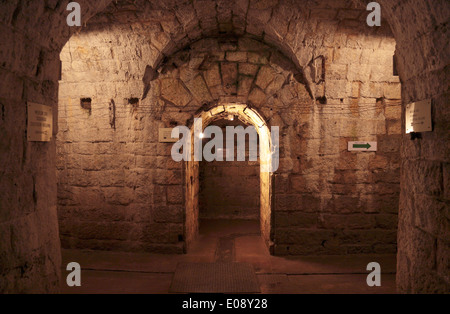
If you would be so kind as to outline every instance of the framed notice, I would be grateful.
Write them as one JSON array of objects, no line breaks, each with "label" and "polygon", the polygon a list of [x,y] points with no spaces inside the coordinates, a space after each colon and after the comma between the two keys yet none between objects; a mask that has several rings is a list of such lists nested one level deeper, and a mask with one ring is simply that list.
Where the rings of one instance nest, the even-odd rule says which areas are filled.
[{"label": "framed notice", "polygon": [[28,125],[27,127],[28,141],[43,142],[48,142],[51,140],[52,136],[53,120],[52,107],[42,105],[30,102],[27,103],[28,109]]},{"label": "framed notice", "polygon": [[159,142],[162,143],[173,143],[178,141],[179,139],[179,137],[175,138],[172,138],[171,133],[172,135],[172,128],[160,128],[159,131]]},{"label": "framed notice", "polygon": [[423,132],[432,131],[431,110],[431,99],[422,101],[408,104],[406,107],[406,133],[419,132]]}]

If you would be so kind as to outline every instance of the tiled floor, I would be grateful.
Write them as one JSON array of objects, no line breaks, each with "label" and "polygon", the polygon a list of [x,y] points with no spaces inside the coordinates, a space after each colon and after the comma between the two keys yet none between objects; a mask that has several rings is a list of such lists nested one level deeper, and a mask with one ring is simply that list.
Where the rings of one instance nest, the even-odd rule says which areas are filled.
[{"label": "tiled floor", "polygon": [[[69,272],[62,268],[62,293],[140,293],[161,294],[168,293],[172,278],[178,262],[213,262],[217,261],[228,262],[247,262],[252,264],[259,280],[262,293],[395,293],[395,281],[396,259],[395,255],[363,255],[279,257],[269,255],[265,246],[259,235],[258,222],[244,221],[202,221],[199,239],[189,253],[184,255],[171,255],[117,252],[63,250],[63,265],[76,261],[82,266],[82,286],[73,288],[67,286],[64,279]],[[366,280],[368,273],[365,268],[369,262],[378,262],[382,268],[381,287],[367,287]]]}]

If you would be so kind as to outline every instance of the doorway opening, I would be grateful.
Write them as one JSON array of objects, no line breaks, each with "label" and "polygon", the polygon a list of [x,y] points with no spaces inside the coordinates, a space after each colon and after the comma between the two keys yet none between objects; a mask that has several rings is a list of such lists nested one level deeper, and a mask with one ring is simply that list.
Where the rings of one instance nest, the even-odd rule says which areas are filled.
[{"label": "doorway opening", "polygon": [[[257,146],[250,143],[258,143],[257,139],[250,140],[251,134],[245,135],[244,160],[238,157],[238,150],[243,148],[237,144],[236,135],[232,133],[235,138],[233,147],[229,147],[226,142],[228,137],[227,130],[245,129],[249,130],[253,127],[232,115],[211,122],[210,126],[218,127],[222,131],[223,137],[223,148],[219,148],[217,152],[223,160],[201,161],[199,165],[199,217],[200,221],[199,232],[200,236],[219,238],[216,254],[218,260],[232,261],[234,242],[237,237],[248,236],[260,236],[260,166]],[[226,161],[226,155],[231,149],[235,158]],[[203,150],[207,149],[208,138],[203,138],[202,142]]]},{"label": "doorway opening", "polygon": [[[194,124],[191,129],[192,146],[190,161],[186,162],[186,197],[185,234],[187,251],[198,235],[201,226],[203,231],[227,232],[226,228],[232,228],[232,232],[244,230],[260,234],[270,252],[274,240],[271,233],[272,218],[271,203],[271,176],[270,169],[272,161],[270,131],[265,121],[257,111],[243,104],[223,104],[202,112],[197,118],[201,118],[201,125]],[[194,135],[203,134],[204,129],[210,125],[214,125],[222,129],[228,126],[241,127],[253,126],[257,133],[257,161],[249,161],[248,155],[252,154],[250,145],[246,146],[246,161],[217,161],[210,162],[194,160]],[[224,150],[216,153],[224,154],[230,148],[225,145]],[[207,141],[202,141],[203,147]],[[235,148],[233,153],[238,154]],[[246,142],[250,141],[248,136]]]}]

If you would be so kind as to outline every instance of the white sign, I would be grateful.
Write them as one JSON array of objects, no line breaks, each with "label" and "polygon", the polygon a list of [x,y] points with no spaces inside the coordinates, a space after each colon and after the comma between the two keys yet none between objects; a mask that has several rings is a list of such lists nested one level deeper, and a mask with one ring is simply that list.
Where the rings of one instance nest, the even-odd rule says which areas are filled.
[{"label": "white sign", "polygon": [[28,102],[28,128],[27,126],[28,141],[45,142],[50,141],[52,137],[53,121],[52,107],[42,105],[34,103]]},{"label": "white sign", "polygon": [[406,133],[417,132],[423,132],[432,131],[431,112],[431,99],[409,104],[406,107]]},{"label": "white sign", "polygon": [[162,143],[174,143],[178,141],[179,139],[179,137],[175,138],[172,138],[171,133],[172,135],[172,128],[160,128],[159,131],[159,142]]},{"label": "white sign", "polygon": [[377,142],[361,141],[350,141],[352,142],[348,142],[348,151],[368,151],[370,152],[377,151]]}]

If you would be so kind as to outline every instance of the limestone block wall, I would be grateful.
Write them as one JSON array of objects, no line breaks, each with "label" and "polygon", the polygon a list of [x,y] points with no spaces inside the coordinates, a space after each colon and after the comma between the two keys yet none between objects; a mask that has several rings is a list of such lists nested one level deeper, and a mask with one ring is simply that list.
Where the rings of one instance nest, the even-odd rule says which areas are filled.
[{"label": "limestone block wall", "polygon": [[200,212],[200,218],[211,219],[255,219],[259,220],[260,204],[260,170],[259,163],[254,161],[237,161],[223,162],[219,161],[209,162],[204,161],[200,166],[201,168],[200,176],[201,192],[199,200]]},{"label": "limestone block wall", "polygon": [[[234,161],[212,161],[214,162],[202,161],[200,164],[200,183],[199,206],[201,219],[248,219],[259,220],[260,214],[260,166],[259,161],[250,161],[249,158],[250,149],[249,144],[249,137],[246,135],[245,146],[245,153],[246,161],[237,161],[237,143],[236,138],[234,147],[229,148],[226,144],[226,125],[235,127],[238,126],[248,127],[239,121],[220,121],[220,123],[211,123],[222,128],[224,139],[223,147],[228,150],[234,148],[235,156]],[[204,139],[205,144],[209,139]]]},{"label": "limestone block wall", "polygon": [[[397,264],[397,287],[400,292],[409,293],[448,293],[450,289],[449,267],[450,257],[450,229],[449,210],[450,198],[449,172],[450,152],[448,142],[450,138],[449,116],[449,58],[448,21],[450,6],[447,1],[420,1],[393,8],[386,12],[391,20],[392,29],[397,38],[398,47],[396,53],[399,65],[399,73],[402,78],[402,99],[404,104],[428,99],[432,99],[432,111],[433,131],[422,133],[421,137],[413,140],[406,134],[402,136],[401,165],[401,175],[402,185],[399,212],[399,235],[398,240],[399,248]],[[381,5],[387,5],[387,1],[382,1]],[[403,128],[405,122],[403,117]]]},{"label": "limestone block wall", "polygon": [[[60,267],[61,261],[57,214],[55,161],[56,155],[55,135],[57,131],[58,77],[60,71],[59,54],[62,44],[70,35],[69,30],[60,27],[65,24],[64,12],[65,8],[56,1],[1,1],[0,7],[0,164],[0,293],[38,293],[59,291]],[[49,143],[27,142],[27,102],[39,103],[53,108],[54,134],[53,140]],[[104,0],[88,3],[82,0],[82,12],[87,19],[107,4]]]},{"label": "limestone block wall", "polygon": [[[323,254],[395,252],[399,184],[400,114],[400,82],[393,74],[392,61],[396,43],[386,31],[338,46],[331,39],[325,42],[313,64],[316,75],[300,70],[277,50],[249,37],[225,38],[207,38],[196,42],[161,62],[154,44],[137,28],[130,31],[118,25],[81,33],[70,40],[61,53],[63,68],[59,97],[58,172],[58,210],[63,247],[117,250],[180,252],[184,250],[184,228],[191,228],[185,224],[183,165],[172,160],[170,156],[171,144],[158,143],[158,128],[189,124],[200,108],[208,104],[233,102],[246,103],[259,111],[271,126],[280,126],[280,167],[273,177],[272,225],[273,252],[277,254]],[[347,152],[347,140],[378,141],[378,153]],[[142,82],[147,66],[158,67],[157,78],[150,82]],[[92,109],[82,109],[80,98],[92,98]]]}]

